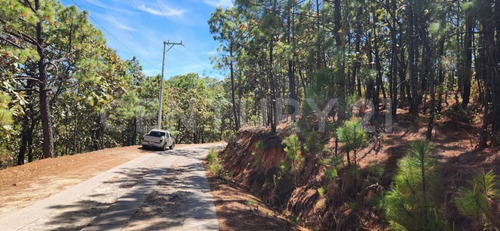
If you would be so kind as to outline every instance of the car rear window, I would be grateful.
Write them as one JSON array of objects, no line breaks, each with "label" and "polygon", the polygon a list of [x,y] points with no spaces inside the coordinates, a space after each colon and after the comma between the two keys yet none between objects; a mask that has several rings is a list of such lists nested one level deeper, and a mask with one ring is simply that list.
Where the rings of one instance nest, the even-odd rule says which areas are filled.
[{"label": "car rear window", "polygon": [[165,134],[164,132],[152,131],[148,134],[151,136],[157,137],[161,137],[165,135]]}]

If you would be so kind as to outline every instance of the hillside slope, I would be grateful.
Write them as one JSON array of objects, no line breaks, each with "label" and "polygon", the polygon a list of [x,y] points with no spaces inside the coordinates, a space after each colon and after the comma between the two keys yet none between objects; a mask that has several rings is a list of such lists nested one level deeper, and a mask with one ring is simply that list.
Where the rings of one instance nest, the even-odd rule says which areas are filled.
[{"label": "hillside slope", "polygon": [[[398,167],[398,161],[405,156],[411,141],[425,138],[425,128],[419,129],[409,123],[399,122],[392,133],[371,134],[368,145],[358,152],[358,174],[352,174],[355,170],[352,166],[340,165],[335,178],[328,177],[332,168],[326,161],[335,155],[335,140],[327,134],[319,135],[320,147],[308,152],[307,133],[298,133],[301,142],[300,155],[304,158],[297,169],[286,174],[283,170],[283,163],[291,161],[284,150],[286,145],[283,141],[293,133],[291,124],[282,124],[283,129],[274,135],[269,130],[241,129],[233,142],[228,143],[227,147],[219,155],[226,173],[226,177],[237,183],[279,210],[286,216],[297,220],[300,224],[312,229],[331,230],[388,230],[389,224],[380,205],[380,200],[393,186],[393,179]],[[453,202],[458,188],[467,185],[467,181],[475,174],[482,170],[500,173],[500,158],[498,150],[488,149],[478,150],[473,145],[478,137],[478,125],[462,123],[457,121],[443,119],[437,123],[432,146],[432,158],[438,161],[440,174],[445,179],[440,198],[447,215],[447,223],[451,226],[466,230],[477,228],[476,222],[459,214]],[[496,209],[499,201],[492,201],[496,217],[500,216],[500,211]],[[342,146],[340,142],[337,152],[343,157],[345,153],[340,152]]]}]

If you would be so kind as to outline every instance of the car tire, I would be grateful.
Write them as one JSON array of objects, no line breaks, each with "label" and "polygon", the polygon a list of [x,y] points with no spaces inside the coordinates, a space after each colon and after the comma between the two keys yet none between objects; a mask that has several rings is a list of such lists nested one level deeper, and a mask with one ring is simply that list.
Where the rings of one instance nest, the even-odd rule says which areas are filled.
[{"label": "car tire", "polygon": [[170,150],[173,150],[175,147],[175,141],[171,143],[173,144],[170,146]]},{"label": "car tire", "polygon": [[165,151],[167,146],[167,143],[166,143],[161,147],[161,151]]}]

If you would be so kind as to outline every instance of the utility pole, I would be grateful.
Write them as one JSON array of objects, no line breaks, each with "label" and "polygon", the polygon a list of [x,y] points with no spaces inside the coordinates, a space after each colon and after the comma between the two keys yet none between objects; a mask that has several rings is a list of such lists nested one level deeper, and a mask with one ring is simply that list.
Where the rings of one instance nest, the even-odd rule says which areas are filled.
[{"label": "utility pole", "polygon": [[[162,114],[162,110],[163,92],[164,72],[165,58],[166,53],[176,45],[179,45],[184,46],[182,42],[182,41],[179,43],[173,43],[169,41],[164,41],[163,44],[163,53],[162,70],[160,82],[160,87],[159,104],[158,123],[158,129],[161,129]],[[168,50],[166,50],[166,46],[169,46]]]}]

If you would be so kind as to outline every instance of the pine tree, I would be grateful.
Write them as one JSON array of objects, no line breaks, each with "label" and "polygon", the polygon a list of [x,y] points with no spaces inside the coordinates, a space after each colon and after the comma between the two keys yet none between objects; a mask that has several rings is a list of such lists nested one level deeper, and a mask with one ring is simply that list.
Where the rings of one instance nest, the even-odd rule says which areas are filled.
[{"label": "pine tree", "polygon": [[396,230],[448,230],[447,223],[440,208],[441,188],[441,178],[436,167],[437,161],[429,156],[431,153],[431,146],[430,142],[421,140],[411,142],[407,156],[400,160],[398,164],[398,171],[394,178],[394,188],[386,194],[383,200],[383,207],[386,215],[392,228]]}]

